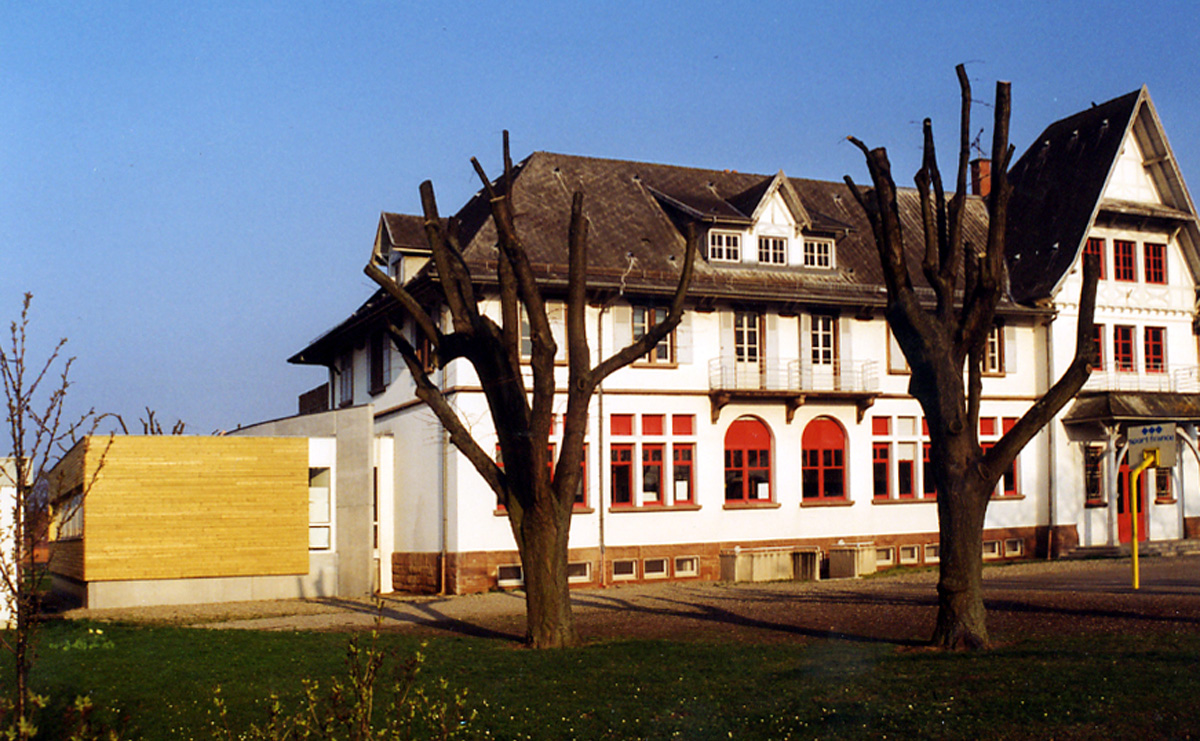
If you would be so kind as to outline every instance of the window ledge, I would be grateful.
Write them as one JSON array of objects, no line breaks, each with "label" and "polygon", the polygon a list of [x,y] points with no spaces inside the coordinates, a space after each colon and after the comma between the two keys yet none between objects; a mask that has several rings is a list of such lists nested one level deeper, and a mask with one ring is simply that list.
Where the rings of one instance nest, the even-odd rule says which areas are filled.
[{"label": "window ledge", "polygon": [[1093,500],[1089,501],[1085,501],[1085,508],[1090,509],[1106,508],[1108,506],[1108,502],[1105,500]]},{"label": "window ledge", "polygon": [[679,367],[678,361],[645,362],[635,362],[630,364],[630,368],[642,368],[675,369]]},{"label": "window ledge", "polygon": [[936,498],[917,498],[885,498],[872,499],[872,504],[886,505],[905,504],[936,504]]},{"label": "window ledge", "polygon": [[994,495],[989,499],[994,502],[999,501],[1018,501],[1026,499],[1025,495]]},{"label": "window ledge", "polygon": [[666,505],[660,504],[651,504],[639,506],[625,506],[609,507],[608,512],[614,514],[618,513],[637,512],[660,512],[683,511],[697,511],[702,508],[699,504],[687,504]]},{"label": "window ledge", "polygon": [[777,502],[769,501],[752,501],[740,502],[736,501],[732,502],[727,501],[723,505],[723,510],[742,510],[765,509],[777,509],[782,506]]},{"label": "window ledge", "polygon": [[1157,498],[1154,500],[1154,504],[1159,505],[1169,505],[1177,503],[1177,499],[1173,497],[1169,498]]},{"label": "window ledge", "polygon": [[[591,514],[595,512],[595,508],[591,507],[585,507],[577,506],[572,509],[572,515],[578,514],[581,515]],[[506,509],[502,508],[495,508],[492,514],[496,517],[507,517],[508,513]]]},{"label": "window ledge", "polygon": [[817,508],[824,507],[845,507],[852,506],[855,502],[848,500],[803,500],[800,505],[802,508],[811,507]]}]

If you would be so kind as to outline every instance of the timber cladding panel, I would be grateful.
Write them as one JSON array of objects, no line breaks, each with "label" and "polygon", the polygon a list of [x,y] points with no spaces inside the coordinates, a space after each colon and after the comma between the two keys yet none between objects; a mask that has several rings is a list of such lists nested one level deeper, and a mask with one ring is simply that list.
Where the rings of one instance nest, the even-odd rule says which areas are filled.
[{"label": "timber cladding panel", "polygon": [[[88,581],[306,574],[308,570],[308,444],[305,438],[278,438],[150,436],[114,438],[95,483],[86,495],[84,510],[84,578]],[[95,470],[99,455],[86,461],[88,475]]]}]

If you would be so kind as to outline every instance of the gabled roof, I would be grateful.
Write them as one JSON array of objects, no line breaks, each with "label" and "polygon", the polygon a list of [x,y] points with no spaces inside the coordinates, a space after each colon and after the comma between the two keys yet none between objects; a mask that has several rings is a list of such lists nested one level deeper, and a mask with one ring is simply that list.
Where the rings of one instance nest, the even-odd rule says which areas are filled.
[{"label": "gabled roof", "polygon": [[[1101,210],[1190,223],[1180,237],[1194,275],[1199,264],[1200,232],[1196,231],[1195,210],[1145,87],[1050,124],[1035,140],[1008,173],[1013,187],[1006,236],[1006,250],[1012,299],[1025,304],[1053,296],[1080,255],[1088,233]],[[1103,198],[1126,138],[1133,135],[1143,153],[1144,165],[1166,205],[1104,200]]]}]

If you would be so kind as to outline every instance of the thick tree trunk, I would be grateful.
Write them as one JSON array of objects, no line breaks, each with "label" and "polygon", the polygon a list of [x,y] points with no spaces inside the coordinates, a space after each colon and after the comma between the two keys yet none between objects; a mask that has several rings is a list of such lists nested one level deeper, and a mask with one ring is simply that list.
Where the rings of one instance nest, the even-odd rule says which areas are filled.
[{"label": "thick tree trunk", "polygon": [[527,615],[526,641],[532,648],[559,648],[577,645],[578,639],[571,610],[567,574],[567,552],[571,510],[566,509],[565,516],[558,513],[549,493],[547,497],[538,497],[535,506],[525,511],[516,530],[525,584]]},{"label": "thick tree trunk", "polygon": [[939,523],[940,539],[938,595],[938,616],[931,642],[934,646],[951,649],[965,648],[970,649],[986,648],[989,642],[982,588],[982,537],[987,501],[982,482],[969,474],[950,485],[948,493],[939,492]]}]

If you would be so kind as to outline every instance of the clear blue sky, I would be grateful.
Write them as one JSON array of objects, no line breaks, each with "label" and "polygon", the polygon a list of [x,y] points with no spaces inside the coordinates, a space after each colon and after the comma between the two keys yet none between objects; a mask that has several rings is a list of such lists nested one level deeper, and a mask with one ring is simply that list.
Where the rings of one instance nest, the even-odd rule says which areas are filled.
[{"label": "clear blue sky", "polygon": [[[837,180],[847,173],[865,182],[865,166],[845,135],[888,148],[905,185],[918,162],[921,118],[933,116],[943,152],[953,152],[958,94],[953,65],[965,61],[979,99],[990,101],[996,78],[1013,82],[1013,141],[1020,152],[1052,120],[1147,84],[1186,177],[1200,188],[1200,12],[1189,2],[1036,2],[336,3],[136,3],[88,2],[3,3],[0,24],[0,321],[15,319],[23,291],[34,292],[34,329],[41,345],[65,335],[77,360],[71,402],[135,419],[146,405],[200,433],[294,413],[297,394],[323,381],[322,370],[287,365],[285,359],[353,311],[373,290],[361,273],[381,211],[417,212],[419,181],[433,179],[445,212],[453,212],[478,187],[468,161],[474,155],[496,173],[501,129],[510,128],[515,158],[538,150]],[[990,123],[990,110],[976,108],[977,125]]]}]

